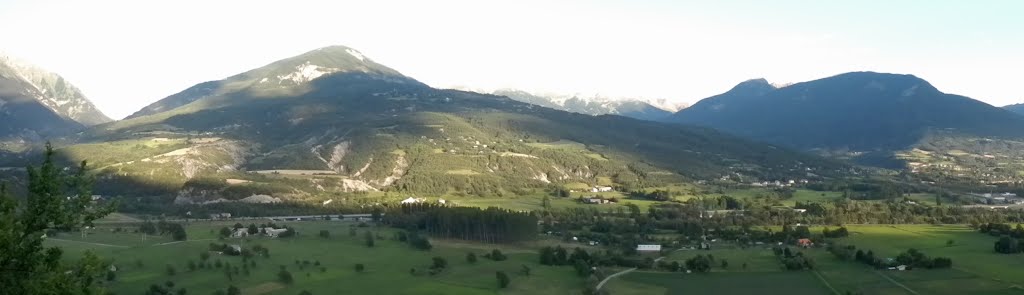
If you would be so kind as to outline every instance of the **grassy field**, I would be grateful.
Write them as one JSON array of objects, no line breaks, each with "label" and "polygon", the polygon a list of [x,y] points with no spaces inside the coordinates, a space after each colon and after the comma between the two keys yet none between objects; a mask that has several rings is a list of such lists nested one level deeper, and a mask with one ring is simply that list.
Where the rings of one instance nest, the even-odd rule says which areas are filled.
[{"label": "grassy field", "polygon": [[662,273],[652,272],[636,272],[625,275],[621,280],[609,284],[606,288],[612,294],[760,294],[768,294],[813,295],[827,294],[831,292],[810,272],[738,272],[703,274]]},{"label": "grassy field", "polygon": [[[666,261],[683,261],[698,254],[712,254],[716,260],[710,274],[692,274],[649,272],[634,272],[612,280],[604,287],[613,294],[685,294],[703,293],[726,294],[847,294],[916,295],[937,294],[941,295],[966,294],[998,295],[1005,294],[1024,294],[1024,255],[1008,255],[993,253],[992,248],[995,238],[975,232],[965,226],[899,225],[853,225],[848,227],[851,232],[849,237],[837,239],[838,242],[872,250],[881,257],[893,257],[910,248],[918,249],[930,256],[950,257],[954,263],[953,269],[921,269],[901,272],[875,269],[858,263],[840,260],[826,250],[818,248],[807,249],[802,251],[814,260],[816,268],[812,271],[783,271],[768,245],[744,249],[726,244],[716,244],[711,251],[694,250],[673,252],[665,256]],[[728,268],[722,269],[720,260],[728,260]],[[954,244],[946,246],[951,239]]]},{"label": "grassy field", "polygon": [[[174,289],[186,288],[189,294],[211,294],[216,290],[225,290],[230,284],[239,287],[243,294],[297,294],[304,289],[316,294],[339,294],[348,291],[375,294],[567,294],[580,292],[584,283],[570,268],[541,266],[537,262],[536,250],[530,247],[502,246],[485,244],[436,241],[432,251],[416,250],[392,238],[393,230],[383,228],[359,228],[356,238],[348,235],[351,222],[295,222],[288,224],[299,230],[299,237],[284,239],[256,238],[246,239],[229,239],[223,243],[238,244],[247,248],[258,244],[270,249],[270,258],[257,257],[249,275],[234,275],[230,282],[222,269],[201,269],[189,271],[186,264],[190,261],[200,262],[200,253],[207,252],[209,242],[222,242],[214,239],[216,230],[228,223],[193,223],[187,226],[190,241],[174,242],[162,237],[149,237],[143,242],[140,234],[111,232],[112,227],[97,227],[84,238],[79,234],[66,234],[47,240],[48,244],[62,247],[72,258],[89,249],[118,267],[117,278],[107,286],[117,294],[141,294],[152,284],[174,283]],[[449,266],[443,273],[432,276],[426,273],[435,255],[447,259]],[[485,259],[481,254],[500,247],[510,259],[498,262]],[[512,277],[512,284],[506,289],[498,289],[495,277],[495,271],[504,271]],[[236,266],[241,266],[241,257],[212,254],[209,262],[219,261]],[[276,277],[282,265],[296,278],[294,284],[281,284]],[[364,230],[371,230],[382,236],[373,248],[365,247]],[[464,259],[468,252],[475,252],[480,258],[474,265]],[[295,261],[320,262],[322,269],[313,265],[300,267]],[[524,264],[532,269],[530,277],[518,274]],[[332,236],[326,239],[316,236],[320,230],[329,230]],[[356,263],[365,264],[366,270],[362,274],[353,270]],[[168,264],[176,269],[176,275],[167,275]],[[409,269],[416,269],[418,274],[412,275]]]},{"label": "grassy field", "polygon": [[[844,243],[855,245],[860,248],[870,249],[881,255],[892,257],[909,248],[916,248],[931,256],[941,256],[953,258],[954,263],[953,270],[960,271],[952,276],[960,280],[966,277],[973,277],[999,282],[1003,285],[1024,285],[1024,256],[998,254],[993,251],[994,237],[978,233],[965,226],[901,225],[897,226],[848,226],[851,236],[839,240]],[[950,240],[954,241],[950,247],[945,244]],[[914,281],[920,278],[907,278]],[[977,282],[982,285],[988,282]]]}]

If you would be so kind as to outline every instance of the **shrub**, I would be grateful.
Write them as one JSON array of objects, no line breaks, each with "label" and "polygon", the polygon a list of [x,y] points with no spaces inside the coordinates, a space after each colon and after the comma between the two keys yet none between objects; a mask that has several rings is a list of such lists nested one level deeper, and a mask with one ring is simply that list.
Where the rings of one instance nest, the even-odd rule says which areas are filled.
[{"label": "shrub", "polygon": [[291,273],[284,269],[281,269],[278,274],[278,277],[279,281],[285,284],[292,284],[293,282],[293,277]]},{"label": "shrub", "polygon": [[501,271],[497,271],[499,272],[496,272],[496,280],[497,278],[499,288],[505,288],[510,284],[510,280],[509,276],[505,273]]}]

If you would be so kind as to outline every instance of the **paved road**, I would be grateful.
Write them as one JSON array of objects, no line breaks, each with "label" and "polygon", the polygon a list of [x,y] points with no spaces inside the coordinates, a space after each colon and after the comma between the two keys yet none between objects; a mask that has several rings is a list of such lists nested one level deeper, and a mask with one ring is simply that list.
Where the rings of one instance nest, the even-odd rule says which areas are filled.
[{"label": "paved road", "polygon": [[[600,290],[607,282],[613,278],[623,275],[624,275],[630,272],[637,270],[637,268],[631,268],[608,276],[604,279],[596,286],[596,290]],[[667,257],[663,256],[654,260],[655,263]],[[680,250],[675,250],[678,251]]]}]

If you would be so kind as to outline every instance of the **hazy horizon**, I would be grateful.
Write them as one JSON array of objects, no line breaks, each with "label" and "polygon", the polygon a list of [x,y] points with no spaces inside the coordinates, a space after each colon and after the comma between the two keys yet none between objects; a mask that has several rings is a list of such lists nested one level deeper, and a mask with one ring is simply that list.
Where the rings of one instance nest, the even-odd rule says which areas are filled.
[{"label": "hazy horizon", "polygon": [[690,103],[725,91],[741,81],[760,77],[779,84],[807,81],[852,71],[872,71],[917,75],[945,92],[968,96],[996,106],[1024,102],[1024,94],[1017,85],[1013,69],[1024,68],[1024,21],[1015,15],[1024,8],[1024,1],[961,2],[957,1],[860,1],[851,3],[731,1],[597,1],[486,3],[475,1],[434,1],[430,2],[376,1],[372,3],[303,1],[285,3],[257,1],[165,2],[44,0],[40,1],[0,1],[0,26],[10,29],[0,50],[62,75],[78,87],[106,114],[118,120],[150,103],[204,81],[217,80],[297,54],[329,45],[344,45],[359,50],[368,57],[434,87],[482,89],[514,88],[534,92],[598,95],[609,97],[658,98]]}]

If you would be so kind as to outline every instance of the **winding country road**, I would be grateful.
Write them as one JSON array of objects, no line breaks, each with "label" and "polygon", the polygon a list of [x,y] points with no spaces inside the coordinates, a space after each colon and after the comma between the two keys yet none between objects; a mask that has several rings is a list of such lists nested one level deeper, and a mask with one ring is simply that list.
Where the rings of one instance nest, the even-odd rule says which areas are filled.
[{"label": "winding country road", "polygon": [[[637,270],[638,269],[634,267],[626,270],[624,270],[608,276],[604,279],[596,286],[596,290],[600,290],[605,284],[613,278],[623,275],[624,275],[633,271]],[[655,263],[667,257],[663,256],[654,260]],[[680,250],[675,250],[678,251]]]}]

